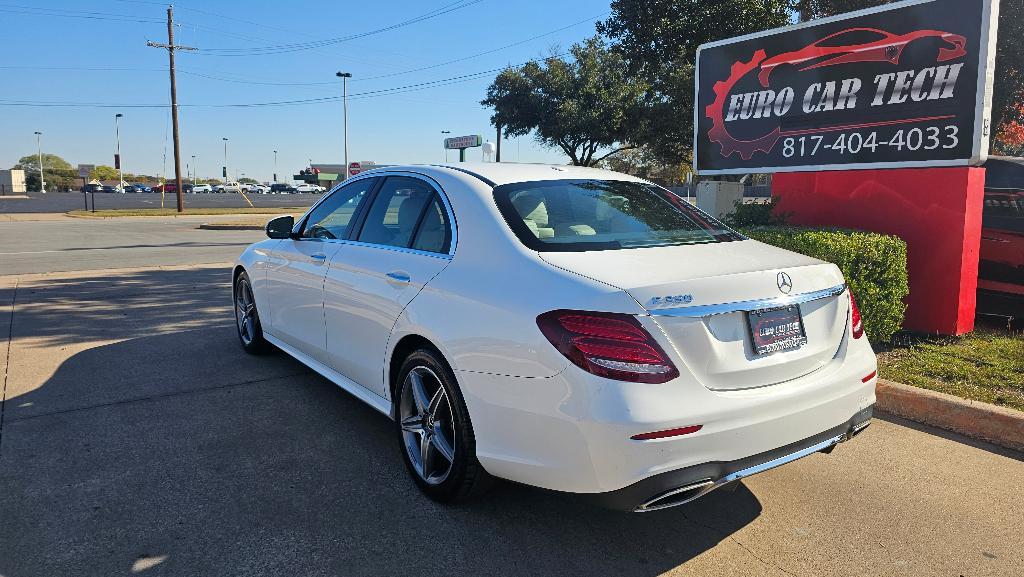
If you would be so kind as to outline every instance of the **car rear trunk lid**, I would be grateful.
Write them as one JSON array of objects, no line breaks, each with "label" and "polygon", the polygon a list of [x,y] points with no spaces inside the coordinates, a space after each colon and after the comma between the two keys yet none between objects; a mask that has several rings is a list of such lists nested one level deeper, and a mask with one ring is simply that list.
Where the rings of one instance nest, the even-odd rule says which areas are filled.
[{"label": "car rear trunk lid", "polygon": [[[539,255],[548,263],[625,290],[647,310],[686,368],[706,387],[713,390],[735,390],[771,385],[795,379],[817,370],[834,358],[845,334],[850,301],[843,296],[844,282],[837,266],[752,240],[716,243],[586,252],[544,252]],[[797,348],[757,355],[747,318],[748,312],[786,305],[798,307],[807,342]]]}]

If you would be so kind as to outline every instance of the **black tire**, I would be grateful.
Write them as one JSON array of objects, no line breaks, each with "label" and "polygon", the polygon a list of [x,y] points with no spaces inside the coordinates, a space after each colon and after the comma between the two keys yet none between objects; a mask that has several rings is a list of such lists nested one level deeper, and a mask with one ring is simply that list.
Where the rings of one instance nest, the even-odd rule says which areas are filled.
[{"label": "black tire", "polygon": [[[437,352],[428,348],[414,350],[403,362],[395,389],[396,432],[403,459],[411,476],[421,490],[430,498],[439,502],[452,502],[484,493],[493,483],[493,479],[482,467],[476,457],[475,438],[469,414],[453,373],[449,366]],[[442,468],[447,461],[451,465],[442,480],[438,475],[424,475],[421,459],[413,456],[414,444],[422,449],[423,433],[411,432],[409,424],[413,416],[403,420],[403,411],[407,416],[416,406],[410,372],[422,377],[423,388],[431,398],[430,406],[435,408],[435,416],[427,419],[421,429],[432,429],[436,431],[430,435],[433,453],[428,462],[438,464],[436,468]],[[449,435],[454,458],[449,460],[444,457],[444,450],[439,447]],[[443,389],[447,404],[438,399],[438,387]]]},{"label": "black tire", "polygon": [[236,277],[233,293],[234,309],[236,320],[236,331],[243,348],[247,353],[255,355],[265,354],[273,350],[272,345],[264,338],[256,304],[248,275],[243,271]]}]

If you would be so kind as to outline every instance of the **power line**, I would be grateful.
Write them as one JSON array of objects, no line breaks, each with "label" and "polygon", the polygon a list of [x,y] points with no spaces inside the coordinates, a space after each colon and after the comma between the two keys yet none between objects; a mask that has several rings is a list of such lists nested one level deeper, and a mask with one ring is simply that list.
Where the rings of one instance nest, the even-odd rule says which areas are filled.
[{"label": "power line", "polygon": [[[349,98],[354,99],[384,96],[422,90],[477,79],[510,68],[516,68],[532,62],[565,56],[567,53],[563,53],[536,59],[532,59],[522,63],[436,80],[351,94]],[[165,108],[167,104],[130,103],[126,104],[91,102],[61,102],[57,101],[45,102],[17,100],[0,100],[0,106],[48,107],[143,108]],[[334,102],[341,100],[341,95],[315,98],[251,103],[180,103],[178,107],[203,108],[239,108],[301,105]]]},{"label": "power line", "polygon": [[605,12],[593,17],[583,19],[568,25],[525,39],[496,48],[471,55],[435,64],[403,71],[362,78],[358,79],[365,81],[386,78],[433,69],[491,54],[513,47],[521,45],[571,28],[584,23],[589,22],[610,14],[610,12]]},{"label": "power line", "polygon": [[[610,13],[605,12],[600,14],[574,22],[562,27],[492,49],[466,56],[426,66],[374,76],[352,79],[352,82],[374,80],[399,76],[438,68],[492,54],[567,30],[578,25],[598,19]],[[227,82],[243,84],[275,86],[332,86],[337,83],[332,81],[322,82],[273,82],[227,78],[213,75],[192,72],[181,69],[180,72],[198,77]]]},{"label": "power line", "polygon": [[203,53],[208,56],[247,56],[277,54],[294,52],[329,46],[386,32],[438,17],[479,3],[484,0],[458,0],[439,8],[416,17],[384,27],[360,33],[323,40],[283,45],[243,48],[204,48]]},{"label": "power line", "polygon": [[64,66],[41,66],[19,65],[0,65],[0,69],[16,69],[37,70],[60,71],[138,71],[165,72],[167,69],[136,67],[86,67]]},{"label": "power line", "polygon": [[17,14],[52,17],[77,18],[82,19],[161,24],[163,20],[114,13],[47,8],[42,7],[11,4],[0,4],[0,12]]}]

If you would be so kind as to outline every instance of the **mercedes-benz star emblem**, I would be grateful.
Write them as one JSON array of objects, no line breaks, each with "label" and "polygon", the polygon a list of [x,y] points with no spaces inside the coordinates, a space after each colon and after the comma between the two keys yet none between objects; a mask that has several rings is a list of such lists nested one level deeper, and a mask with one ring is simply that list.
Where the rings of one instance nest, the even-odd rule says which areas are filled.
[{"label": "mercedes-benz star emblem", "polygon": [[785,294],[789,294],[793,288],[792,281],[791,277],[787,273],[783,272],[779,272],[777,275],[777,285],[780,291]]}]

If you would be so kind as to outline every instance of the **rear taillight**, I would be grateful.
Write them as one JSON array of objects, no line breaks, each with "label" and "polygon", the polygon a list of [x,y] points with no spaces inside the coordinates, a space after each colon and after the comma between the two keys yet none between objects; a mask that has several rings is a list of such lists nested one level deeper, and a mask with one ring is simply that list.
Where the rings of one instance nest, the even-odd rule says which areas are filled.
[{"label": "rear taillight", "polygon": [[540,315],[537,319],[538,326],[546,338],[564,355],[575,364],[590,373],[615,380],[646,383],[664,383],[677,377],[679,372],[659,345],[634,316],[624,314],[563,310],[557,310]]},{"label": "rear taillight", "polygon": [[858,339],[862,337],[864,333],[864,329],[860,312],[856,304],[852,291],[849,291],[849,295],[851,308],[851,326],[853,338]]}]

